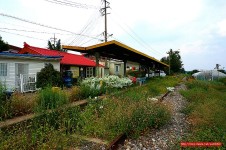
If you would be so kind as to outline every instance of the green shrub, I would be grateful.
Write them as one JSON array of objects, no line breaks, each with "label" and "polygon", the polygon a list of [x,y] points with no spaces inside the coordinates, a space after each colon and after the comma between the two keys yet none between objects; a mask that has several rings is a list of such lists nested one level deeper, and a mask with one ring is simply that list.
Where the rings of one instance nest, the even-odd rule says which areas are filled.
[{"label": "green shrub", "polygon": [[48,63],[50,64],[46,64],[46,66],[42,69],[41,70],[41,71],[37,73],[37,79],[36,86],[39,88],[43,88],[47,86],[62,86],[63,84],[62,78],[60,72],[55,70],[52,64]]},{"label": "green shrub", "polygon": [[85,85],[81,85],[80,87],[81,91],[81,97],[84,98],[89,98],[89,97],[93,98],[102,94],[103,88],[99,88],[95,87],[93,88],[89,86]]},{"label": "green shrub", "polygon": [[4,85],[0,82],[0,104],[1,104],[6,101],[6,92],[5,94],[6,90],[6,89]]},{"label": "green shrub", "polygon": [[6,92],[6,88],[0,81],[0,121],[8,118],[11,118],[12,116],[11,109],[12,111],[11,105],[11,101],[7,99]]},{"label": "green shrub", "polygon": [[59,107],[63,105],[63,104],[67,104],[69,101],[66,93],[65,93],[61,90],[55,90],[50,87],[47,87],[43,89],[38,93],[37,106],[36,111],[43,111],[49,109],[54,109]]}]

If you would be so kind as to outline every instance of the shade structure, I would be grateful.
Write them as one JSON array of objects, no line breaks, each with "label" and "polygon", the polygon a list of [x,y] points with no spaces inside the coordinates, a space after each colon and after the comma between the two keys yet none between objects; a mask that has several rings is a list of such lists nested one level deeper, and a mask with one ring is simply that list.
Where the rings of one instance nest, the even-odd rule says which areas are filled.
[{"label": "shade structure", "polygon": [[160,69],[165,68],[163,67],[168,67],[170,66],[154,58],[135,49],[128,46],[117,41],[113,40],[114,41],[111,41],[103,43],[90,46],[86,47],[72,46],[62,45],[63,49],[65,49],[79,52],[84,53],[90,54],[91,55],[95,55],[97,52],[99,56],[104,57],[120,60],[125,61],[130,61],[140,63],[140,65],[144,65],[149,67],[153,67],[154,66]]}]

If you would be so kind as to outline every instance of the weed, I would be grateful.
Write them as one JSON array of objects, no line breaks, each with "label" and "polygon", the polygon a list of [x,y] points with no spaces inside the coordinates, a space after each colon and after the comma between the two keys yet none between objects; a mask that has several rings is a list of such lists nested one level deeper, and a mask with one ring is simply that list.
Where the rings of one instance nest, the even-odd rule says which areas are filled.
[{"label": "weed", "polygon": [[13,116],[19,116],[31,113],[33,113],[33,112],[37,98],[36,99],[36,94],[34,93],[28,93],[25,95],[24,95],[20,93],[15,92],[15,94],[14,92],[11,98],[11,102],[12,112]]},{"label": "weed", "polygon": [[71,89],[71,90],[70,94],[69,99],[71,102],[76,101],[82,99],[82,92],[81,88],[77,86],[73,86]]},{"label": "weed", "polygon": [[68,103],[68,98],[66,94],[67,93],[65,93],[60,90],[54,90],[50,87],[46,87],[46,88],[40,91],[38,95],[37,105],[36,110],[37,112],[41,112],[49,109],[54,109],[59,107],[63,105],[64,104]]},{"label": "weed", "polygon": [[189,90],[185,91],[181,91],[181,93],[184,97],[188,99],[189,102],[187,107],[182,111],[185,112],[188,116],[193,126],[192,127],[191,135],[186,139],[184,140],[191,141],[209,141],[222,142],[224,146],[223,147],[224,150],[226,142],[225,136],[226,138],[226,122],[225,118],[226,102],[226,92],[225,90],[226,86],[219,82],[197,81],[193,81],[187,83]]}]

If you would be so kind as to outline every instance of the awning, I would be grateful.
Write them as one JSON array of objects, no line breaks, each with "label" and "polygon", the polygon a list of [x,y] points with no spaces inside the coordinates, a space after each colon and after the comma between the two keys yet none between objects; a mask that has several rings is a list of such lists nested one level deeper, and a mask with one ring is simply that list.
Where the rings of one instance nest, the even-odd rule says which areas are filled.
[{"label": "awning", "polygon": [[128,61],[137,62],[143,65],[147,66],[152,67],[153,65],[158,68],[168,67],[170,66],[156,59],[155,58],[141,52],[128,46],[117,41],[113,40],[114,41],[111,41],[103,43],[90,46],[86,47],[70,46],[63,45],[62,48],[65,49],[89,54],[94,56],[97,51],[102,57],[107,57],[109,58],[116,59],[124,61]]}]

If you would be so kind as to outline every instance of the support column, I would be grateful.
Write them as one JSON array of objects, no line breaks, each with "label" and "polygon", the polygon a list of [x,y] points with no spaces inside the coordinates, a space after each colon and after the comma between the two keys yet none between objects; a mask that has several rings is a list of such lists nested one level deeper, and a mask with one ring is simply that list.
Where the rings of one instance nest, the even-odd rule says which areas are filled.
[{"label": "support column", "polygon": [[126,75],[126,70],[127,64],[127,60],[123,60],[124,64],[124,78]]},{"label": "support column", "polygon": [[148,78],[150,78],[150,74],[149,76],[150,72],[150,67],[148,65],[148,71],[147,69],[148,73]]},{"label": "support column", "polygon": [[160,65],[158,63],[158,66],[159,76],[160,78]]},{"label": "support column", "polygon": [[99,70],[99,60],[100,56],[99,52],[95,52],[96,66],[96,77],[100,77]]}]

